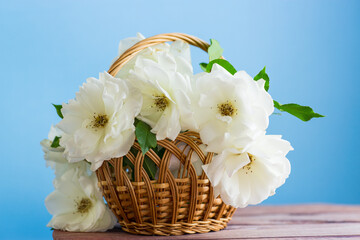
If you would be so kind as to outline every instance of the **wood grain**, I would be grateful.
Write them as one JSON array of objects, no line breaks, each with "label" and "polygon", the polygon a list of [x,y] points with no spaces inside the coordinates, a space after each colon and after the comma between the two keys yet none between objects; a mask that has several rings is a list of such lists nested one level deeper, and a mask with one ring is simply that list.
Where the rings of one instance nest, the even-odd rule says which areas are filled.
[{"label": "wood grain", "polygon": [[90,240],[101,239],[105,240],[136,239],[152,240],[159,239],[233,239],[259,239],[263,240],[274,239],[288,240],[301,239],[360,239],[360,206],[350,205],[341,205],[314,204],[310,205],[265,206],[248,207],[244,209],[238,209],[226,229],[218,232],[167,237],[151,236],[142,236],[129,234],[124,232],[119,228],[103,233],[74,233],[55,230],[53,236],[55,240]]}]

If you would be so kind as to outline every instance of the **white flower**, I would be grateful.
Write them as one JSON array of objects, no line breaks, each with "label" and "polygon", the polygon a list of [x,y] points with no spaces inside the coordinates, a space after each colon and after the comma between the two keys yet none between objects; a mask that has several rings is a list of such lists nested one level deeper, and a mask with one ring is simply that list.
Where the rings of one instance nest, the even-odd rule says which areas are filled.
[{"label": "white flower", "polygon": [[116,218],[104,203],[102,196],[97,186],[97,179],[95,174],[93,173],[89,176],[77,168],[71,168],[59,179],[55,182],[55,191],[50,194],[45,200],[45,204],[49,212],[53,217],[47,226],[57,229],[69,231],[91,232],[100,231],[105,231],[114,227],[116,223]]},{"label": "white flower", "polygon": [[[185,65],[183,71],[187,71],[190,66],[192,74],[191,58],[190,53],[190,45],[182,41],[176,41],[171,44],[164,43],[155,45],[156,46],[149,47],[143,50],[134,57],[121,68],[115,77],[126,79],[128,75],[130,70],[134,68],[136,61],[138,57],[149,59],[158,62],[158,55],[165,53],[169,54],[174,57],[180,66]],[[127,50],[135,44],[146,38],[139,32],[136,37],[127,38],[123,40],[121,40],[119,44],[118,55],[113,62],[123,54]]]},{"label": "white flower", "polygon": [[70,164],[64,156],[64,148],[60,146],[56,147],[57,148],[51,147],[51,146],[55,137],[61,137],[63,133],[57,127],[51,126],[51,128],[48,135],[48,139],[45,139],[40,142],[42,149],[44,153],[44,158],[46,162],[46,166],[52,168],[55,172],[55,174],[56,178],[61,177],[63,173],[67,171],[70,168],[75,167],[79,167],[83,169],[87,169],[87,165],[86,162],[82,161],[77,163]]},{"label": "white flower", "polygon": [[86,161],[82,161],[74,163],[69,163],[65,157],[64,156],[64,149],[63,147],[59,147],[55,148],[51,147],[52,141],[48,140],[49,139],[45,139],[40,142],[42,149],[44,153],[44,158],[46,161],[46,166],[49,167],[54,170],[56,178],[61,177],[68,169],[73,168],[80,168],[84,170],[85,171],[86,170],[88,165]]},{"label": "white flower", "polygon": [[189,97],[191,91],[190,75],[192,71],[191,65],[186,65],[183,61],[178,61],[169,54],[163,53],[158,55],[158,62],[143,58],[138,58],[135,65],[128,78],[130,82],[139,89],[143,97],[143,105],[138,118],[150,125],[152,128],[152,132],[156,134],[157,140],[161,140],[167,138],[174,140],[181,130],[187,130],[196,128],[195,122],[191,108],[191,100]]},{"label": "white flower", "polygon": [[56,163],[63,164],[67,163],[67,160],[63,157],[64,149],[63,147],[59,147],[55,148],[51,147],[52,143],[52,141],[48,139],[43,139],[40,143],[42,147],[42,149],[44,153],[44,158],[46,161],[46,166],[51,168],[54,169]]},{"label": "white flower", "polygon": [[52,125],[48,134],[48,139],[52,141],[53,141],[55,137],[60,137],[64,134],[63,133],[58,127]]},{"label": "white flower", "polygon": [[208,145],[207,151],[220,153],[229,144],[236,140],[241,142],[241,144],[245,144],[250,141],[267,128],[268,124],[268,118],[274,110],[272,97],[264,90],[264,80],[254,81],[245,71],[239,71],[233,76],[226,70],[217,64],[214,64],[210,73],[202,73],[195,76],[196,92],[198,95],[198,107],[196,110],[196,119],[200,128],[200,135],[203,142]]},{"label": "white flower", "polygon": [[224,202],[235,207],[245,207],[250,204],[257,204],[274,194],[276,189],[283,184],[290,173],[290,164],[286,156],[289,151],[293,149],[288,141],[281,139],[281,136],[273,135],[267,135],[263,134],[253,141],[247,150],[240,148],[225,149],[222,153],[216,156],[211,163],[203,166],[203,168],[214,188],[214,196],[220,195]]},{"label": "white flower", "polygon": [[64,147],[66,158],[71,162],[80,161],[84,159],[92,163],[91,168],[94,171],[102,165],[103,161],[116,157],[120,157],[126,154],[130,150],[135,138],[134,118],[139,113],[142,103],[142,98],[140,93],[126,81],[113,77],[106,72],[99,75],[99,80],[94,78],[89,78],[76,95],[76,99],[70,100],[68,104],[63,104],[62,111],[64,118],[57,126],[64,132],[59,144]]},{"label": "white flower", "polygon": [[51,168],[54,169],[56,163],[62,164],[67,163],[67,161],[63,156],[64,148],[60,146],[56,148],[51,147],[52,144],[55,137],[61,137],[62,133],[57,127],[51,126],[48,136],[48,139],[45,139],[40,142],[42,149],[44,153],[44,158],[46,161],[46,166]]}]

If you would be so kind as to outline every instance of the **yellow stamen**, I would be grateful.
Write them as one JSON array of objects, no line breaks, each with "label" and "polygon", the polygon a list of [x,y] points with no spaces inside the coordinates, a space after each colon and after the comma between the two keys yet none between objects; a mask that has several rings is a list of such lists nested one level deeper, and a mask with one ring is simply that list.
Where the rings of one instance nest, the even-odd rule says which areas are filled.
[{"label": "yellow stamen", "polygon": [[169,104],[169,100],[163,95],[161,96],[155,96],[154,103],[154,104],[158,110],[159,111],[164,111]]},{"label": "yellow stamen", "polygon": [[93,128],[104,128],[108,122],[108,118],[107,115],[103,114],[104,115],[100,114],[96,115],[94,113],[93,120],[91,126]]},{"label": "yellow stamen", "polygon": [[79,202],[76,202],[77,208],[77,212],[82,214],[86,213],[91,209],[92,205],[92,203],[90,199],[86,198],[82,198]]},{"label": "yellow stamen", "polygon": [[254,172],[252,170],[252,163],[256,160],[254,156],[253,155],[248,153],[249,159],[250,159],[250,163],[249,163],[243,167],[241,168],[243,169],[247,172],[244,173],[248,174],[250,171],[250,173]]},{"label": "yellow stamen", "polygon": [[237,110],[234,106],[230,101],[226,101],[225,103],[218,104],[217,106],[219,111],[222,116],[229,116],[231,117],[237,114]]}]

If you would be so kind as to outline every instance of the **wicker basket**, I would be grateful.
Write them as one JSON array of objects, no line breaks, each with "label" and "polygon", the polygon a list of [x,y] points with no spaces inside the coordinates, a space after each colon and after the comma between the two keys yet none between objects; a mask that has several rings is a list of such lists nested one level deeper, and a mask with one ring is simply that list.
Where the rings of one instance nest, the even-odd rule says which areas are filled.
[{"label": "wicker basket", "polygon": [[[198,133],[192,132],[185,132],[179,134],[175,141],[165,140],[158,141],[158,145],[166,149],[162,159],[151,149],[145,155],[154,162],[159,169],[157,180],[151,180],[143,167],[144,157],[136,140],[131,150],[125,157],[115,158],[105,162],[96,172],[99,181],[99,185],[109,206],[118,219],[122,229],[130,233],[148,235],[179,235],[193,233],[205,233],[211,231],[217,231],[225,228],[236,209],[223,203],[221,198],[214,199],[213,188],[204,172],[198,177],[190,160],[195,153],[205,165],[212,161],[213,153],[204,154],[198,145],[202,144]],[[157,35],[143,40],[124,52],[113,64],[108,71],[111,75],[115,76],[121,67],[142,50],[153,45],[170,41],[181,40],[207,51],[209,44],[195,37],[184,34],[174,33]],[[176,179],[169,169],[170,157],[175,157],[180,161],[182,168]],[[132,180],[128,175],[123,166],[124,159],[131,161],[134,170]]]}]

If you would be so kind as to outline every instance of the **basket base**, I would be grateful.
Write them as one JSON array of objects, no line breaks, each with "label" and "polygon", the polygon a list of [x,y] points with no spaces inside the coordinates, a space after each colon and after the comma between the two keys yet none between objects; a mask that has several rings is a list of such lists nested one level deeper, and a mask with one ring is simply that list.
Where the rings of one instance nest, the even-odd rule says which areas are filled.
[{"label": "basket base", "polygon": [[135,222],[127,223],[123,221],[119,223],[121,224],[122,230],[133,234],[144,235],[158,235],[162,236],[177,235],[191,234],[198,233],[206,233],[212,231],[218,231],[224,229],[227,225],[231,218],[222,218],[218,220],[212,219],[205,221],[195,221],[191,223],[182,222],[174,223],[176,224],[160,223],[155,225],[151,223],[144,223],[140,224]]}]

